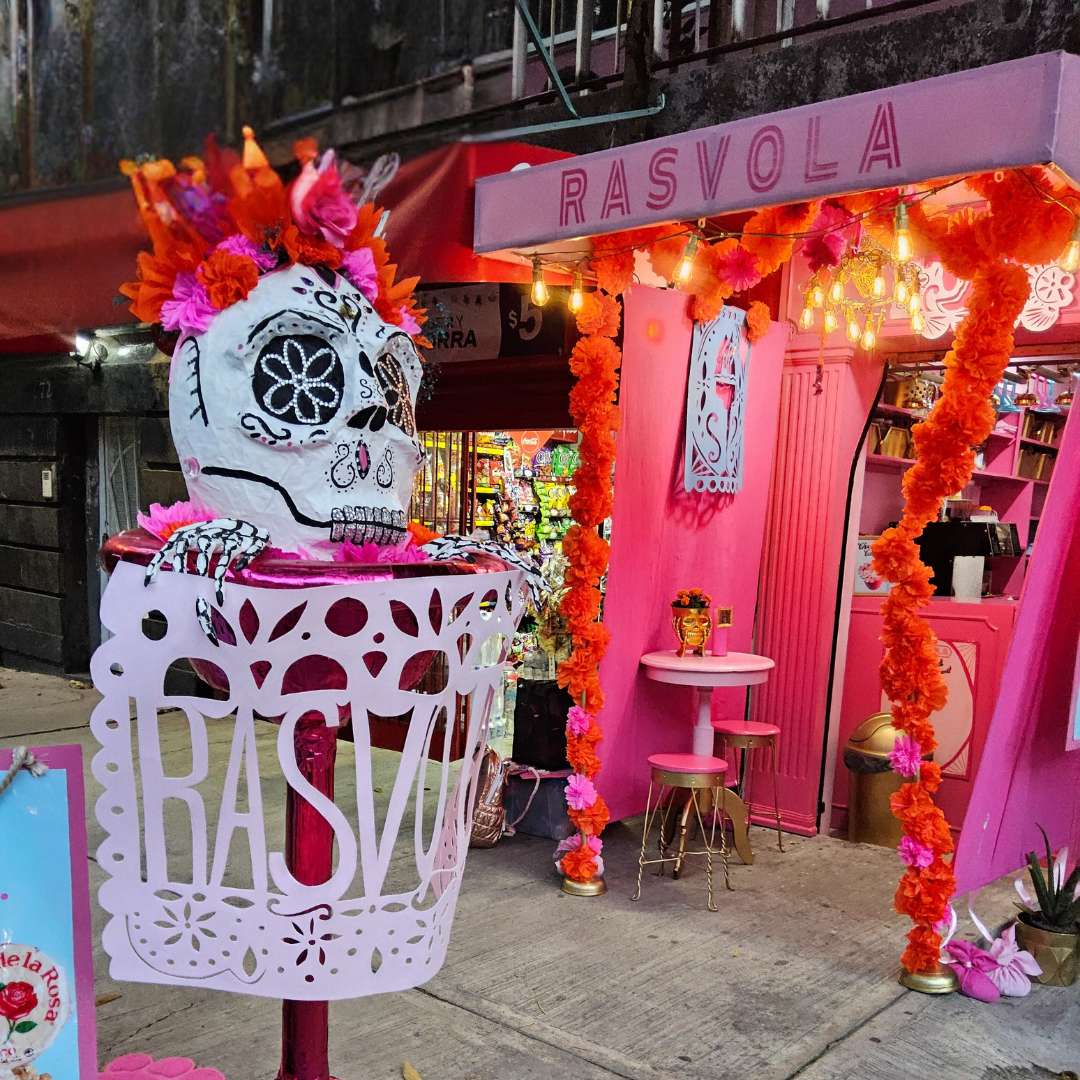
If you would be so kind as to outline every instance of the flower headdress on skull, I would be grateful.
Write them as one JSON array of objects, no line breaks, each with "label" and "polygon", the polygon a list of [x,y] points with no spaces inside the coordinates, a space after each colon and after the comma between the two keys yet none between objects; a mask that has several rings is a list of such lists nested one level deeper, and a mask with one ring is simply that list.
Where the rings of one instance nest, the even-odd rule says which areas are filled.
[{"label": "flower headdress on skull", "polygon": [[414,477],[424,458],[412,411],[423,368],[415,345],[429,345],[419,332],[425,317],[411,295],[418,278],[399,281],[378,230],[382,214],[372,205],[357,206],[347,193],[332,150],[320,156],[312,139],[294,144],[301,172],[286,186],[246,128],[243,157],[208,140],[204,157],[121,163],[130,179],[154,249],[138,256],[138,281],[121,286],[136,317],[177,333],[170,382],[170,427],[193,507],[190,522],[181,524],[180,505],[168,512],[170,532],[150,574],[166,559],[179,569],[187,549],[197,549],[199,572],[207,573],[215,553],[219,589],[228,565],[242,566],[269,545],[329,559],[344,546],[373,544],[405,550],[411,539],[405,520]]}]

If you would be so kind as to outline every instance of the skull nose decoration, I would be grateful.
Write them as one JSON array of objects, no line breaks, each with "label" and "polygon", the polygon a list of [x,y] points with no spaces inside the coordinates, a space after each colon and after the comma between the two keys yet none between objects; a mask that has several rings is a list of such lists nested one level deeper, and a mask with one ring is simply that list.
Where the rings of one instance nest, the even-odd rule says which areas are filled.
[{"label": "skull nose decoration", "polygon": [[316,336],[297,336],[275,337],[265,345],[259,354],[252,377],[252,390],[259,405],[265,412],[287,423],[306,425],[326,424],[335,415],[342,401],[344,385],[344,370],[338,354],[328,342]]}]

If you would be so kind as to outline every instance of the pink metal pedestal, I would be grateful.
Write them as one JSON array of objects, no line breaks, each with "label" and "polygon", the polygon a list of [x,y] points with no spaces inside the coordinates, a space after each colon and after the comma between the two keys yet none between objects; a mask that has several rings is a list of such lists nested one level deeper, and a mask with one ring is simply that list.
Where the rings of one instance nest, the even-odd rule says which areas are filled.
[{"label": "pink metal pedestal", "polygon": [[[331,1080],[328,1059],[328,1001],[282,1001],[282,1057],[278,1080]],[[302,884],[315,885],[329,880],[332,870],[333,832],[326,820],[290,786],[286,798],[286,860],[291,872]],[[328,727],[320,714],[312,713],[300,718],[293,742],[300,774],[321,793],[333,800],[338,729]]]}]

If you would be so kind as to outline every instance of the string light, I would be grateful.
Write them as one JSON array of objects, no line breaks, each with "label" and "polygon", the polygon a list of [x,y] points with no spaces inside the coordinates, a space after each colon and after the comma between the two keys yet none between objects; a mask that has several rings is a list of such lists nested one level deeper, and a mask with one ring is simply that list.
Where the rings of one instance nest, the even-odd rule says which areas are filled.
[{"label": "string light", "polygon": [[861,329],[857,319],[853,318],[848,321],[846,333],[848,338],[851,342],[855,342],[859,340],[861,333]]},{"label": "string light", "polygon": [[539,306],[544,306],[549,298],[549,292],[545,281],[542,261],[540,255],[534,255],[533,259],[532,286],[531,296],[533,303]]},{"label": "string light", "polygon": [[675,280],[682,284],[689,282],[693,274],[695,257],[699,241],[697,233],[691,235],[687,243],[682,256],[673,276]]},{"label": "string light", "polygon": [[808,331],[813,328],[814,320],[813,308],[808,305],[804,307],[800,316],[799,325],[801,330]]},{"label": "string light", "polygon": [[876,339],[874,332],[871,327],[867,325],[861,339],[861,346],[864,351],[870,351],[874,347]]},{"label": "string light", "polygon": [[915,311],[911,315],[910,323],[912,331],[918,334],[922,334],[925,325],[923,317],[919,311]]},{"label": "string light", "polygon": [[569,310],[574,313],[579,312],[583,305],[584,298],[582,276],[582,272],[575,272],[573,278],[573,284],[568,303]]},{"label": "string light", "polygon": [[908,262],[913,257],[913,248],[909,228],[909,218],[907,208],[902,199],[896,207],[894,255],[899,262]]},{"label": "string light", "polygon": [[909,313],[913,316],[921,311],[921,299],[919,293],[913,290],[908,301],[908,307]]},{"label": "string light", "polygon": [[1058,260],[1058,265],[1062,272],[1069,274],[1075,273],[1080,265],[1080,218],[1074,218],[1074,225],[1070,238]]},{"label": "string light", "polygon": [[824,316],[824,327],[826,332],[830,333],[836,330],[838,325],[838,321],[835,312],[831,310],[827,310]]},{"label": "string light", "polygon": [[819,284],[815,283],[810,291],[809,296],[811,305],[816,308],[821,308],[825,302],[825,292]]},{"label": "string light", "polygon": [[834,280],[830,288],[828,296],[830,302],[834,304],[840,304],[844,295],[844,284],[839,274]]},{"label": "string light", "polygon": [[895,292],[895,300],[898,306],[905,306],[909,298],[909,293],[907,285],[902,279],[898,279],[896,283]]}]

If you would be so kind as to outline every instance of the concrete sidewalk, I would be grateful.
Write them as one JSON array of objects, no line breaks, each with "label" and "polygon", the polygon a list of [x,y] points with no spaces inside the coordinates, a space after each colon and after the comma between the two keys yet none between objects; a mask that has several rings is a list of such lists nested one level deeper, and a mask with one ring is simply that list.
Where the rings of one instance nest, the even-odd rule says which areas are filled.
[{"label": "concrete sidewalk", "polygon": [[[1080,985],[1066,989],[1036,986],[1028,997],[986,1005],[955,995],[934,999],[905,991],[894,980],[907,923],[890,906],[900,865],[891,851],[824,838],[786,837],[783,855],[763,828],[752,831],[758,858],[752,868],[733,861],[733,892],[717,891],[718,913],[707,912],[702,871],[690,868],[681,879],[646,877],[642,900],[632,904],[641,819],[611,825],[605,834],[608,894],[601,898],[572,898],[560,892],[552,861],[553,842],[519,835],[470,854],[447,961],[439,975],[418,990],[331,1004],[331,1064],[341,1080],[391,1080],[408,1060],[426,1080],[598,1080],[603,1077],[768,1080],[1003,1080],[1054,1076],[1080,1067]],[[107,957],[96,949],[97,999],[101,1062],[125,1053],[186,1056],[221,1069],[230,1080],[271,1080],[278,1066],[279,1008],[273,1001],[218,992],[112,982]],[[86,725],[98,695],[57,678],[0,670],[0,746],[78,743],[85,748],[91,853],[103,837],[92,810],[100,789],[88,772],[96,743]],[[1008,879],[982,891],[977,909],[992,926],[1010,916],[1012,889]],[[163,748],[180,763],[187,754],[187,722],[167,713],[161,719]],[[353,747],[341,745],[341,797],[347,799]],[[391,777],[396,755],[377,751],[376,773]],[[224,769],[225,732],[212,740],[213,767]],[[94,905],[94,930],[98,936],[106,916]],[[104,879],[91,854],[92,888]],[[959,933],[974,936],[965,912]]]}]

